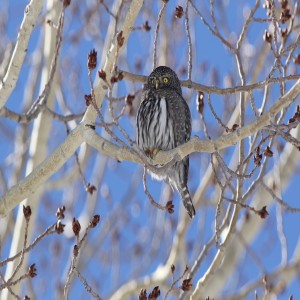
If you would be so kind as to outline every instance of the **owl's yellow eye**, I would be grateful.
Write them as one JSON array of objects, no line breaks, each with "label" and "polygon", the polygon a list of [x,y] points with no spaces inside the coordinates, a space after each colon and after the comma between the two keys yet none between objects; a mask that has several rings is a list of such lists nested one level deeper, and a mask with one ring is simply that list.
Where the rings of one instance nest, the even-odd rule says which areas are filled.
[{"label": "owl's yellow eye", "polygon": [[169,81],[169,79],[167,77],[163,77],[163,81],[166,85]]}]

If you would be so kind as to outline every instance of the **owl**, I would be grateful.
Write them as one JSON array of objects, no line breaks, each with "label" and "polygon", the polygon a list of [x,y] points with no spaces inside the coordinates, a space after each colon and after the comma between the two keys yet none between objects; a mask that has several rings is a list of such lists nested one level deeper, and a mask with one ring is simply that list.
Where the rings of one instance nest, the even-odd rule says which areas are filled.
[{"label": "owl", "polygon": [[[181,84],[175,72],[167,66],[159,66],[152,72],[148,78],[143,92],[142,99],[137,116],[136,124],[137,128],[136,135],[136,139],[137,147],[143,151],[148,157],[152,157],[160,150],[170,150],[190,140],[191,132],[191,114],[188,106],[182,95]],[[154,178],[168,182],[172,188],[178,191],[181,197],[183,204],[191,218],[195,216],[195,211],[189,192],[187,184],[189,168],[189,157],[187,156],[182,161],[178,161],[163,174],[151,174]]]}]

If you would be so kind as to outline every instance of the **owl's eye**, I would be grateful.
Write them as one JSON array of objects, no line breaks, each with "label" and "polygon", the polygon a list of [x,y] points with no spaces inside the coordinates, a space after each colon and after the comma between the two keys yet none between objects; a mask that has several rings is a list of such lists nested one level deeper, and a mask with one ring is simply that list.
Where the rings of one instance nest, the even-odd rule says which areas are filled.
[{"label": "owl's eye", "polygon": [[163,81],[166,85],[169,81],[169,78],[167,77],[163,77]]}]

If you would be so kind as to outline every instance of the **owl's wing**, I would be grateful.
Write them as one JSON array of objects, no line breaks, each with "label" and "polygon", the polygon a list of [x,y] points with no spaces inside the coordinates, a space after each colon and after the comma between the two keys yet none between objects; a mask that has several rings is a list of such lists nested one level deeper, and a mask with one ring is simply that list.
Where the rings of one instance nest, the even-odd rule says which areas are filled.
[{"label": "owl's wing", "polygon": [[175,145],[177,148],[177,146],[185,143],[190,140],[191,132],[191,115],[189,107],[184,98],[180,94],[175,91],[172,91],[171,95],[169,95],[169,102],[168,100],[169,108],[169,112],[174,121],[175,130]]}]

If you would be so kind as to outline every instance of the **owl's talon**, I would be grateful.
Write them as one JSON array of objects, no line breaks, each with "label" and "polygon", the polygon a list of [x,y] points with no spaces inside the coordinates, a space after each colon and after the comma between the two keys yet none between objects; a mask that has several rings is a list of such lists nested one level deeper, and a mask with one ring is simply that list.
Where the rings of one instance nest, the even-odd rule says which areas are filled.
[{"label": "owl's talon", "polygon": [[155,148],[150,148],[152,149],[147,149],[144,151],[146,156],[152,159],[154,158],[159,151],[159,149]]}]

